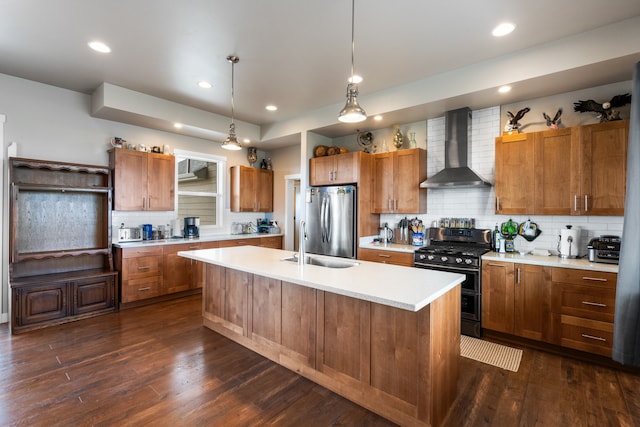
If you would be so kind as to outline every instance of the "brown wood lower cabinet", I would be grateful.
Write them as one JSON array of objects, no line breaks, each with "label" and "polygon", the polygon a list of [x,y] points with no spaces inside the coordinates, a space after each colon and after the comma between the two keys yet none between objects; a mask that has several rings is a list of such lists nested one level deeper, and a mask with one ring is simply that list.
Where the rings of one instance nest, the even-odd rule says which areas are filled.
[{"label": "brown wood lower cabinet", "polygon": [[609,357],[611,357],[617,274],[587,270],[541,266],[492,261],[485,261],[482,266],[482,324],[483,328]]},{"label": "brown wood lower cabinet", "polygon": [[604,356],[611,357],[612,352],[613,328],[617,274],[613,273],[558,268],[554,268],[552,276],[554,290],[553,309],[555,320],[558,325],[557,343],[563,346]]},{"label": "brown wood lower cabinet", "polygon": [[460,288],[455,288],[418,312],[413,312],[318,290],[275,279],[247,273],[206,263],[203,296],[203,322],[205,326],[347,398],[401,425],[441,425],[456,395],[456,385],[458,376]]},{"label": "brown wood lower cabinet", "polygon": [[212,248],[251,245],[269,247],[278,249],[282,248],[282,236],[265,236],[263,237],[252,237],[215,241],[199,241],[195,240],[187,243],[141,246],[126,248],[116,248],[115,255],[115,266],[120,275],[121,308],[125,308],[129,305],[136,305],[155,301],[172,295],[176,296],[196,292],[202,288],[204,280],[203,263],[179,256],[178,252]]},{"label": "brown wood lower cabinet", "polygon": [[414,263],[414,254],[405,252],[392,251],[380,249],[358,248],[358,259],[396,265],[413,267]]},{"label": "brown wood lower cabinet", "polygon": [[13,308],[12,330],[17,333],[80,319],[117,310],[116,272],[99,272],[84,271],[75,273],[53,274],[45,278],[36,276],[12,282]]}]

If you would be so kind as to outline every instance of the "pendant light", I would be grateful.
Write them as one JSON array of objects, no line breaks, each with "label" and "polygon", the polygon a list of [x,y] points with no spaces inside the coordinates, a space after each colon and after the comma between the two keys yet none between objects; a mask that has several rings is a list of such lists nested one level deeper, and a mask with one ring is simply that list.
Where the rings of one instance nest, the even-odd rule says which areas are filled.
[{"label": "pendant light", "polygon": [[354,79],[354,59],[355,43],[354,39],[355,7],[355,0],[352,0],[352,41],[351,48],[352,46],[351,59],[351,77],[347,86],[347,95],[346,93],[347,100],[344,108],[340,111],[338,119],[342,122],[350,123],[354,123],[363,121],[367,119],[366,112],[360,106],[357,99],[358,93],[357,85]]},{"label": "pendant light", "polygon": [[229,135],[222,144],[222,148],[229,150],[241,150],[242,148],[238,142],[235,129],[234,116],[234,66],[239,60],[238,56],[231,55],[226,58],[231,64],[232,71],[231,76],[231,123],[229,127]]}]

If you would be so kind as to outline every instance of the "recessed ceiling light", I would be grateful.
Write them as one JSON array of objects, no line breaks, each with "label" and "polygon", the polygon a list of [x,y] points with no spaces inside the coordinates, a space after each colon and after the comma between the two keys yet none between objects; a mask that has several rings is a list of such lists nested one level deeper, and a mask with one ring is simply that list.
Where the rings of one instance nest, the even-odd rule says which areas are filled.
[{"label": "recessed ceiling light", "polygon": [[383,117],[380,115],[375,115],[374,118],[375,121],[381,121]]},{"label": "recessed ceiling light", "polygon": [[511,23],[505,22],[507,23],[502,23],[495,27],[492,31],[492,35],[496,37],[501,37],[510,34],[515,29],[515,25]]},{"label": "recessed ceiling light", "polygon": [[183,128],[183,124],[181,123],[176,122],[175,124],[174,122],[174,127],[178,129],[182,129]]},{"label": "recessed ceiling light", "polygon": [[201,81],[197,83],[200,88],[206,89],[210,89],[212,86],[212,84],[206,81]]},{"label": "recessed ceiling light", "polygon": [[105,43],[98,41],[93,41],[88,43],[89,47],[95,51],[102,53],[110,53],[111,51],[110,47],[105,44]]},{"label": "recessed ceiling light", "polygon": [[348,83],[352,83],[357,84],[361,83],[363,80],[363,78],[361,76],[357,75],[353,75],[353,76],[348,78]]},{"label": "recessed ceiling light", "polygon": [[509,93],[507,92],[511,91],[512,87],[508,85],[503,85],[505,86],[502,86],[498,89],[499,93]]},{"label": "recessed ceiling light", "polygon": [[266,110],[271,111],[277,111],[278,107],[274,105],[267,105],[265,108]]}]

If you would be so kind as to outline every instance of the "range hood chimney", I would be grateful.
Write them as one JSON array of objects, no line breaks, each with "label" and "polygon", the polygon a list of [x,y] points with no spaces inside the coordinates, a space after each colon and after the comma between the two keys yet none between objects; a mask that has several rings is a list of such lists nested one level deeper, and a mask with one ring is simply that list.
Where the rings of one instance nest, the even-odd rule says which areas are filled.
[{"label": "range hood chimney", "polygon": [[491,183],[486,180],[476,173],[468,166],[471,155],[471,110],[467,107],[449,111],[445,113],[445,168],[426,180],[420,184],[420,188],[482,187],[491,186]]}]

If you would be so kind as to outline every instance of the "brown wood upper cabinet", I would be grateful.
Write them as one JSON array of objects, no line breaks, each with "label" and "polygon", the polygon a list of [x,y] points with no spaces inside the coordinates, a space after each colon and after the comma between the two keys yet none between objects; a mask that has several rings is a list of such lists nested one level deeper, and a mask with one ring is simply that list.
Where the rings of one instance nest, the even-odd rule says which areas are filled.
[{"label": "brown wood upper cabinet", "polygon": [[420,213],[426,211],[426,189],[420,189],[419,184],[426,179],[426,150],[418,148],[374,154],[373,161],[372,213]]},{"label": "brown wood upper cabinet", "polygon": [[115,148],[110,151],[110,167],[113,171],[114,183],[114,210],[131,211],[169,211],[174,209],[175,179],[175,161],[173,156],[155,153],[151,153]]},{"label": "brown wood upper cabinet", "polygon": [[328,185],[335,185],[356,183],[359,181],[360,173],[361,157],[368,154],[361,152],[351,152],[342,154],[312,158],[309,162],[309,185],[313,186]]},{"label": "brown wood upper cabinet", "polygon": [[624,212],[624,202],[626,191],[626,166],[628,121],[624,120],[576,127],[500,137],[496,138],[496,213],[505,214],[582,215],[599,215],[622,216]]},{"label": "brown wood upper cabinet", "polygon": [[230,185],[231,191],[231,212],[273,212],[273,171],[269,170],[243,166],[232,166],[230,169],[231,181]]}]

